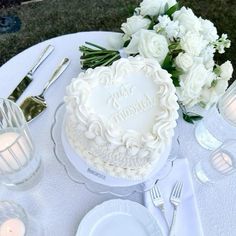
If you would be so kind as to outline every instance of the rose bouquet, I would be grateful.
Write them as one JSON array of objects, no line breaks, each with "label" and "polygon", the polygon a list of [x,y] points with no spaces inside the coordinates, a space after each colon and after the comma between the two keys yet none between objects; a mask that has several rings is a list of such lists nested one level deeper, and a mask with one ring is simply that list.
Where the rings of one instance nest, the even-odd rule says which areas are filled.
[{"label": "rose bouquet", "polygon": [[[233,70],[231,62],[227,60],[223,65],[218,65],[214,59],[216,52],[221,54],[225,52],[225,48],[229,48],[231,43],[226,34],[218,35],[216,27],[211,21],[196,16],[191,9],[184,7],[180,8],[176,0],[143,0],[138,8],[136,8],[132,17],[128,18],[126,22],[121,25],[123,50],[127,55],[132,56],[140,55],[144,57],[156,59],[157,63],[161,64],[162,68],[167,70],[171,75],[183,114],[183,118],[187,121],[192,123],[203,117],[186,111],[196,105],[199,105],[207,109],[217,102],[224,93],[228,86],[228,82],[232,76]],[[121,57],[120,51],[113,50],[109,50],[91,43],[86,43],[88,44],[80,47],[82,53],[81,62],[84,69],[91,67],[92,68],[103,65],[104,66],[109,65]]]}]

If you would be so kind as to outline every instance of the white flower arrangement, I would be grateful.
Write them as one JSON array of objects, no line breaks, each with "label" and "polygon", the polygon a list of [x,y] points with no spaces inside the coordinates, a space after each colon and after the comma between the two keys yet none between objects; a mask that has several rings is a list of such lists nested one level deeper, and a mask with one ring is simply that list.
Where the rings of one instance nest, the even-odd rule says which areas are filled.
[{"label": "white flower arrangement", "polygon": [[[138,8],[136,8],[132,17],[128,18],[126,22],[121,25],[121,30],[123,31],[124,51],[130,56],[140,55],[149,58],[155,58],[159,64],[172,75],[173,82],[176,87],[179,103],[184,115],[184,119],[189,122],[193,123],[193,121],[202,118],[195,114],[186,113],[186,108],[190,108],[196,105],[200,105],[207,109],[217,102],[224,93],[228,86],[228,82],[232,76],[233,70],[232,63],[228,61],[219,66],[214,59],[216,53],[224,53],[226,48],[230,47],[231,41],[227,38],[227,34],[218,35],[216,27],[211,21],[196,16],[191,9],[184,7],[180,8],[176,0],[143,0]],[[83,68],[95,67],[102,65],[110,65],[116,60],[120,58],[119,52],[106,49],[93,44],[87,43],[97,49],[86,46],[79,47],[83,54],[81,60]],[[96,54],[91,53],[96,51]]]}]

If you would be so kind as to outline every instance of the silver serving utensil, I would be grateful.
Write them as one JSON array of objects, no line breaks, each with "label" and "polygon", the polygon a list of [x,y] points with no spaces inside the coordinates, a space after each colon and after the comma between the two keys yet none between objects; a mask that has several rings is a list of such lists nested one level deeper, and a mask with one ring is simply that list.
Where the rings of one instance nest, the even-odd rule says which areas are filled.
[{"label": "silver serving utensil", "polygon": [[70,61],[68,58],[65,58],[60,64],[57,68],[52,75],[51,79],[48,81],[40,95],[27,97],[22,103],[20,106],[23,112],[25,117],[28,122],[31,121],[39,115],[47,108],[47,104],[45,100],[44,95],[45,93],[52,84],[56,81],[69,65]]},{"label": "silver serving utensil", "polygon": [[170,199],[170,201],[174,207],[174,209],[172,221],[170,228],[170,231],[169,236],[174,236],[175,226],[176,218],[177,214],[177,210],[179,205],[181,201],[181,192],[182,194],[183,183],[181,182],[177,182],[173,188]]},{"label": "silver serving utensil", "polygon": [[27,74],[21,81],[14,90],[9,96],[8,99],[12,100],[12,101],[16,102],[18,99],[26,89],[32,81],[33,79],[33,75],[35,72],[46,58],[53,52],[54,48],[54,46],[50,45],[48,45],[44,50],[40,56],[39,57],[35,64],[32,68]]}]

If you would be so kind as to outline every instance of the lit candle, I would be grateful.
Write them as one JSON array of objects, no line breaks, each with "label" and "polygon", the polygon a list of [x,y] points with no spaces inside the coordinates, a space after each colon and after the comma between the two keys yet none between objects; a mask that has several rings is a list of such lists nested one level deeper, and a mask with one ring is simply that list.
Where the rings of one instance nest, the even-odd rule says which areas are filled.
[{"label": "lit candle", "polygon": [[212,162],[213,166],[215,169],[223,174],[227,174],[231,171],[233,170],[233,162],[231,157],[226,153],[222,152],[217,152],[212,158]]},{"label": "lit candle", "polygon": [[25,236],[25,233],[26,231],[24,223],[19,219],[15,218],[5,221],[0,227],[0,236]]},{"label": "lit candle", "polygon": [[236,95],[234,96],[226,102],[227,103],[223,106],[225,107],[224,110],[224,115],[226,118],[227,119],[236,125]]},{"label": "lit candle", "polygon": [[0,134],[0,171],[4,173],[5,172],[12,172],[19,169],[26,164],[27,160],[29,157],[30,151],[30,147],[28,142],[27,141],[25,136],[17,132],[7,132]]}]

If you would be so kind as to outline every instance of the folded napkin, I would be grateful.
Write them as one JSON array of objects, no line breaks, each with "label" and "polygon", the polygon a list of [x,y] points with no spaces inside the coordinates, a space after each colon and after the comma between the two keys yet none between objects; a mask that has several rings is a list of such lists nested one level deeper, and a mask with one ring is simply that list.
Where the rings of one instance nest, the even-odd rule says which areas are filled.
[{"label": "folded napkin", "polygon": [[[189,164],[187,159],[177,159],[174,163],[173,169],[169,175],[165,179],[158,181],[157,184],[164,199],[165,203],[165,213],[169,226],[172,220],[173,208],[169,200],[172,189],[174,185],[177,181],[183,181],[183,187],[181,199],[181,202],[178,209],[176,222],[175,229],[175,236],[203,236],[202,228],[195,196]],[[166,224],[159,209],[154,206],[149,191],[144,194],[144,204],[154,216],[160,224],[162,228],[164,235],[168,235],[168,229]]]}]

